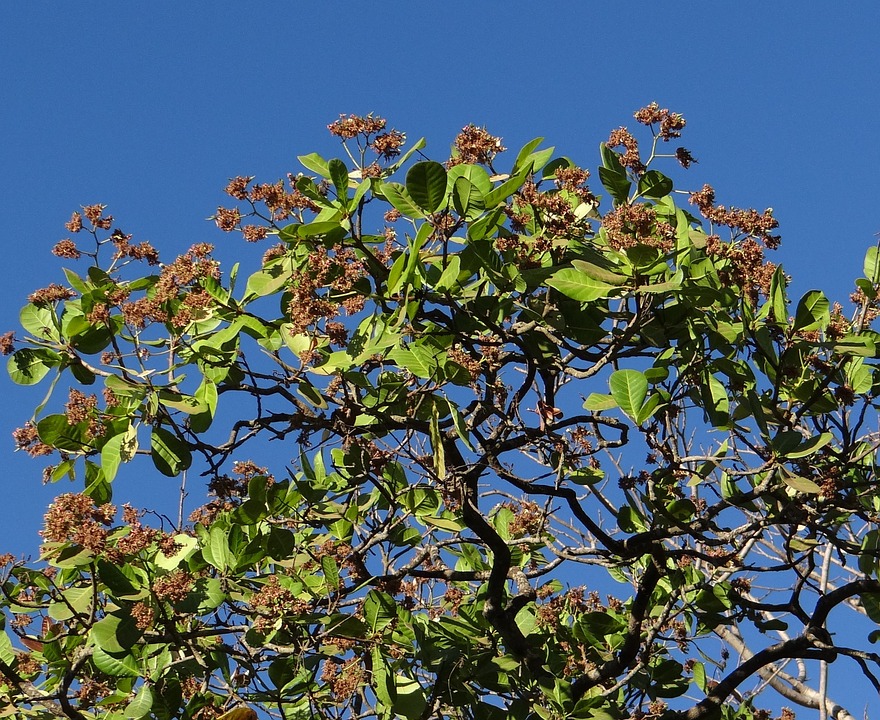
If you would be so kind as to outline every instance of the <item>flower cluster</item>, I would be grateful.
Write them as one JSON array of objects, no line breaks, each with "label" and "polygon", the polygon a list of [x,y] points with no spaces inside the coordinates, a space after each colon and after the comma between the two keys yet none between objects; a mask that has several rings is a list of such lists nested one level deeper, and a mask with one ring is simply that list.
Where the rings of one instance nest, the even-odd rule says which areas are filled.
[{"label": "flower cluster", "polygon": [[647,126],[651,126],[653,131],[653,125],[659,125],[658,132],[659,136],[665,141],[681,136],[681,130],[685,127],[686,123],[685,119],[680,114],[671,112],[666,108],[661,109],[656,102],[652,102],[647,106],[640,109],[633,115],[636,121]]},{"label": "flower cluster", "polygon": [[[358,259],[351,249],[337,245],[332,248],[332,255],[325,247],[317,247],[310,256],[307,267],[292,274],[289,290],[292,296],[288,306],[292,334],[301,334],[320,319],[333,320],[343,308],[349,315],[360,311],[365,301],[361,295],[354,294],[340,303],[330,299],[325,295],[319,295],[320,290],[327,288],[336,293],[348,293],[355,283],[367,274],[362,260]],[[333,339],[337,345],[344,345],[343,328],[330,328],[333,332]]]},{"label": "flower cluster", "polygon": [[28,301],[36,305],[47,305],[54,302],[66,300],[76,297],[76,293],[71,289],[53,283],[48,286],[37,290],[28,296]]},{"label": "flower cluster", "polygon": [[376,117],[371,113],[365,116],[349,115],[341,114],[339,119],[328,125],[327,128],[331,134],[344,140],[348,140],[353,139],[360,135],[365,137],[371,135],[377,134],[386,127],[387,122],[384,118]]},{"label": "flower cluster", "polygon": [[51,446],[45,444],[40,441],[37,429],[32,423],[27,422],[24,426],[13,431],[12,435],[16,445],[16,450],[25,450],[32,457],[42,456],[51,454],[54,450]]},{"label": "flower cluster", "polygon": [[779,223],[773,216],[773,209],[766,209],[762,214],[753,209],[726,208],[722,205],[715,205],[715,193],[713,188],[707,184],[699,191],[690,194],[689,202],[697,207],[703,217],[715,224],[730,227],[735,233],[739,232],[760,239],[768,249],[776,249],[780,243],[779,235],[772,235],[771,231],[777,228]]},{"label": "flower cluster", "polygon": [[91,438],[103,436],[105,429],[97,412],[97,398],[95,394],[87,395],[74,388],[69,389],[68,401],[65,405],[65,413],[68,424],[75,425],[82,423],[88,423],[86,434]]},{"label": "flower cluster", "polygon": [[40,533],[46,542],[70,542],[81,546],[95,553],[99,553],[105,550],[108,532],[105,527],[110,525],[116,513],[115,505],[107,504],[97,506],[91,498],[83,494],[65,493],[58,496],[49,507],[44,519],[44,528]]},{"label": "flower cluster", "polygon": [[622,147],[624,151],[619,157],[619,161],[622,166],[630,169],[637,174],[641,174],[645,170],[645,166],[641,160],[638,142],[634,136],[624,127],[619,127],[611,132],[608,140],[606,144],[610,148]]},{"label": "flower cluster", "polygon": [[674,246],[676,231],[670,224],[659,220],[653,207],[642,203],[630,205],[622,205],[605,214],[602,223],[609,245],[618,251],[639,244],[655,247],[665,252],[670,251]]},{"label": "flower cluster", "polygon": [[724,243],[715,234],[707,237],[706,255],[724,258],[729,261],[729,266],[719,269],[719,275],[723,283],[741,288],[744,296],[754,305],[758,303],[759,293],[768,294],[772,278],[776,268],[775,264],[764,261],[764,250],[752,237],[740,242]]},{"label": "flower cluster", "polygon": [[191,574],[183,570],[178,569],[156,580],[152,586],[152,591],[158,600],[173,603],[181,602],[186,598],[193,586],[195,579]]},{"label": "flower cluster", "polygon": [[491,168],[492,161],[497,154],[506,150],[502,143],[502,139],[492,135],[484,128],[470,124],[464,127],[456,137],[453,144],[453,155],[447,162],[448,167],[464,163],[473,164],[485,164]]}]

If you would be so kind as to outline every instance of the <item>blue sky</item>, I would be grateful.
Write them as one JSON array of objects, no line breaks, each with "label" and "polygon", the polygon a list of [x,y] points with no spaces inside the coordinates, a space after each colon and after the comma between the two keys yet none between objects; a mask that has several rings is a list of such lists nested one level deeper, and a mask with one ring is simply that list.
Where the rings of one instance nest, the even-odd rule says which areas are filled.
[{"label": "blue sky", "polygon": [[[633,125],[632,112],[653,100],[683,114],[689,123],[682,141],[700,161],[687,177],[694,190],[709,181],[722,204],[775,208],[784,242],[774,257],[794,278],[793,295],[815,287],[844,302],[880,227],[876,177],[880,156],[877,30],[880,26],[880,5],[875,2],[823,3],[668,3],[618,2],[492,3],[461,2],[186,3],[162,2],[3,3],[0,8],[0,227],[4,277],[0,289],[0,331],[17,327],[17,313],[30,291],[58,280],[60,263],[48,252],[66,233],[63,224],[80,205],[102,202],[135,240],[150,240],[169,257],[200,241],[215,242],[224,260],[249,251],[252,263],[260,254],[206,220],[224,200],[222,189],[231,175],[255,175],[269,182],[297,169],[295,155],[316,151],[332,156],[337,148],[324,127],[341,113],[376,112],[414,139],[424,135],[439,158],[458,130],[469,122],[484,125],[514,150],[538,134],[587,168],[596,166],[598,144],[619,124]],[[0,420],[3,512],[0,524],[0,550],[35,554],[42,511],[54,493],[75,487],[40,486],[40,464],[12,451],[11,431],[27,419],[40,394],[14,386],[3,374],[0,390],[8,402]],[[132,493],[175,507],[175,484],[150,475],[128,479]]]}]

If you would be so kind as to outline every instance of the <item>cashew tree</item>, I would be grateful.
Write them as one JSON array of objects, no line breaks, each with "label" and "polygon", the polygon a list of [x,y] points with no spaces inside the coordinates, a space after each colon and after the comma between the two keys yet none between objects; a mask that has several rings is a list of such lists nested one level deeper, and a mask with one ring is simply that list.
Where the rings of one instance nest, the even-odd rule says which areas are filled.
[{"label": "cashew tree", "polygon": [[[340,142],[339,158],[300,155],[301,171],[273,184],[236,176],[214,218],[220,230],[263,245],[261,262],[242,244],[241,266],[222,267],[208,242],[163,262],[155,248],[120,230],[102,204],[75,211],[53,253],[69,261],[63,277],[29,296],[19,328],[0,337],[14,383],[47,386],[47,396],[14,434],[18,449],[49,462],[43,478],[63,488],[46,512],[39,560],[0,556],[0,718],[348,719],[767,718],[780,703],[817,709],[822,717],[849,718],[848,698],[829,681],[829,665],[842,666],[872,694],[878,689],[879,584],[878,391],[880,252],[870,247],[847,312],[817,289],[790,300],[786,273],[764,257],[780,243],[773,213],[718,204],[712,187],[686,188],[690,151],[676,145],[686,122],[653,103],[635,113],[638,133],[619,127],[601,145],[593,174],[535,139],[513,155],[487,129],[468,125],[439,159],[376,116],[342,116],[328,127]],[[157,519],[114,492],[114,479],[129,473],[151,478],[158,492],[181,493],[180,517]]]}]

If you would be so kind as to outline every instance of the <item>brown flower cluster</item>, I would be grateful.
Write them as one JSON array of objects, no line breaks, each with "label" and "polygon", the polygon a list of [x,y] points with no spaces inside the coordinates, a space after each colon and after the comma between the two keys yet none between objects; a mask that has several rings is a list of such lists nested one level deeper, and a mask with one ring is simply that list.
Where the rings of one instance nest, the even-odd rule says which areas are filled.
[{"label": "brown flower cluster", "polygon": [[[550,235],[572,237],[583,237],[589,226],[578,219],[571,202],[564,194],[556,192],[540,192],[533,181],[527,180],[517,194],[514,206],[517,211],[522,211],[524,205],[528,205],[537,220]],[[583,176],[579,173],[564,175],[561,181],[557,175],[557,182],[571,189],[577,197],[584,199],[593,197],[588,190],[580,186],[577,179]],[[517,226],[517,219],[511,216],[512,226]]]},{"label": "brown flower cluster", "polygon": [[0,335],[0,354],[4,355],[9,355],[13,353],[15,349],[14,344],[15,338],[13,330]]},{"label": "brown flower cluster", "polygon": [[[354,284],[367,274],[364,265],[351,249],[337,245],[332,248],[332,254],[325,248],[319,247],[311,254],[307,268],[298,271],[293,274],[290,287],[291,299],[288,305],[292,334],[300,334],[321,319],[332,320],[343,309],[350,315],[360,311],[365,303],[364,298],[356,294],[347,299],[341,304],[319,294],[320,290],[326,288],[339,293],[345,293],[351,290]],[[337,333],[334,339],[338,342],[343,339]]]},{"label": "brown flower cluster", "polygon": [[194,584],[195,578],[189,573],[183,570],[178,569],[156,580],[152,586],[152,591],[158,600],[173,603],[181,602],[186,598]]},{"label": "brown flower cluster", "polygon": [[278,576],[270,575],[261,589],[252,595],[249,604],[258,616],[254,623],[254,629],[258,631],[269,630],[287,614],[299,615],[305,613],[309,606],[307,602],[296,598],[292,591],[280,585]]},{"label": "brown flower cluster", "polygon": [[248,196],[248,192],[247,188],[248,184],[254,180],[254,176],[242,177],[244,176],[238,176],[231,179],[225,189],[225,193],[238,200],[245,200]]},{"label": "brown flower cluster", "polygon": [[95,394],[87,395],[72,387],[69,391],[68,401],[65,405],[65,412],[68,424],[73,425],[84,422],[89,423],[86,432],[87,437],[93,438],[103,436],[105,428],[97,412],[97,398]]},{"label": "brown flower cluster", "polygon": [[295,211],[306,209],[316,212],[320,210],[319,206],[312,200],[300,192],[294,185],[298,178],[292,175],[288,175],[288,181],[291,189],[289,193],[285,190],[283,182],[280,180],[273,184],[264,183],[255,185],[250,192],[249,198],[252,203],[264,203],[271,213],[272,221],[278,221],[288,219]]},{"label": "brown flower cluster", "polygon": [[218,228],[225,232],[230,232],[236,229],[239,225],[241,218],[241,212],[236,208],[228,208],[218,207],[214,219]]},{"label": "brown flower cluster", "polygon": [[537,503],[528,500],[524,500],[519,503],[505,503],[503,506],[508,508],[513,512],[514,516],[509,525],[509,531],[513,536],[526,535],[537,535],[541,530],[544,525],[545,519],[545,513]]},{"label": "brown flower cluster", "polygon": [[447,167],[465,163],[472,164],[485,164],[491,167],[492,161],[497,154],[506,150],[502,143],[502,139],[492,135],[484,128],[469,124],[462,129],[455,139],[453,145],[453,156],[447,161]]},{"label": "brown flower cluster", "polygon": [[724,243],[715,234],[707,237],[706,255],[728,259],[729,263],[728,267],[719,269],[720,280],[726,285],[740,287],[744,296],[754,305],[758,303],[759,293],[768,294],[772,277],[776,269],[776,264],[764,261],[764,251],[760,244],[751,237],[739,242]]},{"label": "brown flower cluster", "polygon": [[46,305],[58,301],[62,301],[76,297],[76,293],[71,289],[53,283],[48,286],[37,290],[28,296],[28,301],[36,305]]},{"label": "brown flower cluster", "polygon": [[372,143],[370,144],[370,148],[382,158],[387,160],[400,155],[400,149],[405,142],[406,138],[405,134],[395,130],[390,131],[376,136]]},{"label": "brown flower cluster", "polygon": [[331,134],[344,140],[350,140],[360,135],[366,137],[381,132],[386,126],[387,122],[384,118],[376,117],[371,113],[365,116],[349,115],[341,114],[339,119],[326,126]]},{"label": "brown flower cluster", "polygon": [[762,214],[753,209],[726,208],[722,205],[715,205],[715,193],[713,188],[707,184],[699,191],[690,194],[689,202],[697,207],[702,215],[713,223],[731,228],[734,232],[738,231],[760,239],[768,249],[776,249],[780,243],[780,236],[772,235],[771,231],[777,228],[779,223],[773,216],[772,209],[767,209]]},{"label": "brown flower cluster", "polygon": [[83,226],[82,219],[82,215],[78,212],[74,211],[71,216],[70,220],[65,224],[66,229],[70,232],[77,233],[81,231]]},{"label": "brown flower cluster", "polygon": [[130,612],[131,616],[135,621],[136,627],[141,630],[147,630],[152,627],[155,617],[155,611],[147,604],[141,601],[132,606]]},{"label": "brown flower cluster", "polygon": [[108,531],[104,527],[110,525],[116,513],[116,508],[111,504],[96,505],[91,498],[83,494],[64,493],[58,496],[49,507],[44,519],[44,528],[40,534],[47,542],[70,542],[81,546],[97,554],[105,550]]},{"label": "brown flower cluster", "polygon": [[81,258],[81,253],[74,242],[68,238],[60,241],[53,247],[52,254],[58,257],[75,260]]},{"label": "brown flower cluster", "polygon": [[65,412],[68,424],[72,425],[86,421],[92,416],[97,407],[97,397],[95,394],[87,395],[74,388],[70,388],[68,400],[65,406]]},{"label": "brown flower cluster", "polygon": [[114,691],[108,683],[104,681],[100,681],[90,678],[85,678],[81,683],[77,693],[78,700],[80,705],[85,708],[92,707],[96,702],[102,698],[112,695]]},{"label": "brown flower cluster", "polygon": [[188,517],[189,521],[194,524],[199,524],[205,527],[209,527],[222,513],[235,509],[236,505],[229,501],[217,500],[213,500],[193,510]]},{"label": "brown flower cluster", "polygon": [[683,168],[687,169],[693,164],[697,164],[697,161],[690,152],[690,151],[683,147],[676,148],[675,155],[676,158]]},{"label": "brown flower cluster", "polygon": [[113,256],[113,261],[125,258],[141,261],[146,261],[150,266],[159,264],[159,256],[158,252],[149,242],[145,241],[135,244],[130,243],[132,235],[128,234],[124,234],[121,230],[116,229],[110,234],[110,239],[116,249]]},{"label": "brown flower cluster", "polygon": [[602,225],[605,230],[609,245],[618,251],[639,244],[655,247],[667,253],[675,246],[676,230],[668,223],[658,220],[654,208],[644,203],[630,205],[622,205],[605,214],[602,220]]},{"label": "brown flower cluster", "polygon": [[48,455],[54,451],[52,447],[41,442],[36,427],[28,421],[24,426],[13,431],[12,433],[16,446],[16,450],[25,450],[32,457]]},{"label": "brown flower cluster", "polygon": [[118,540],[115,547],[118,551],[127,555],[135,555],[153,544],[160,532],[155,529],[143,526],[140,519],[140,513],[130,505],[123,505],[123,520],[129,527],[129,533]]},{"label": "brown flower cluster", "polygon": [[[214,247],[207,243],[199,243],[192,246],[186,254],[178,256],[175,261],[163,267],[152,296],[124,303],[121,308],[126,323],[137,328],[144,328],[148,322],[165,322],[171,319],[175,327],[181,328],[200,318],[213,301],[209,294],[199,286],[199,281],[208,278],[219,279],[220,274],[218,263],[209,256]],[[166,306],[166,302],[178,299],[179,295],[189,289],[192,289],[183,298],[172,319]]]},{"label": "brown flower cluster", "polygon": [[98,229],[109,230],[113,222],[113,216],[104,216],[102,212],[106,209],[106,205],[100,204],[95,204],[83,207],[83,213],[91,223],[94,229]]},{"label": "brown flower cluster", "polygon": [[591,203],[595,203],[596,199],[587,186],[587,181],[590,176],[590,172],[585,169],[572,165],[567,167],[558,167],[554,174],[554,179],[557,187],[574,195],[584,202]]},{"label": "brown flower cluster", "polygon": [[686,123],[685,119],[680,114],[671,112],[666,108],[661,109],[656,102],[652,102],[647,106],[640,109],[633,115],[636,121],[642,124],[649,126],[659,125],[658,134],[664,141],[668,141],[673,138],[677,138],[681,136],[681,130],[685,127]]},{"label": "brown flower cluster", "polygon": [[622,167],[629,168],[638,174],[644,172],[645,166],[641,161],[638,142],[634,136],[628,131],[626,127],[619,127],[611,132],[608,140],[606,144],[610,148],[622,147],[624,151],[619,160]]},{"label": "brown flower cluster", "polygon": [[366,674],[359,658],[353,657],[341,663],[333,659],[326,660],[322,668],[321,679],[329,688],[333,696],[338,700],[344,700],[353,696],[366,681]]},{"label": "brown flower cluster", "polygon": [[855,292],[850,295],[851,302],[858,306],[862,321],[867,324],[873,322],[880,314],[880,300],[876,299],[870,300],[860,287]]},{"label": "brown flower cluster", "polygon": [[459,346],[454,346],[447,351],[447,359],[459,365],[465,369],[470,376],[472,381],[476,381],[479,377],[482,369],[480,359],[476,358],[468,352]]}]

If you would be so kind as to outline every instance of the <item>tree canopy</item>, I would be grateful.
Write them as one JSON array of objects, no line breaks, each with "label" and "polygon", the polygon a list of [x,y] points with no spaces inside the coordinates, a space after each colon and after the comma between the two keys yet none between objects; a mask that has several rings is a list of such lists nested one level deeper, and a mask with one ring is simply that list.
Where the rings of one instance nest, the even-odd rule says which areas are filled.
[{"label": "tree canopy", "polygon": [[[53,253],[71,261],[62,281],[33,292],[21,313],[22,330],[0,337],[15,383],[48,383],[48,395],[14,436],[19,450],[51,459],[44,480],[76,482],[76,491],[59,493],[46,514],[39,562],[1,557],[0,718],[347,719],[768,718],[766,688],[826,716],[851,717],[826,681],[828,663],[847,664],[876,690],[879,656],[870,649],[880,620],[878,454],[878,303],[880,252],[870,247],[849,314],[816,289],[790,302],[786,273],[764,257],[780,243],[773,213],[719,205],[710,186],[676,191],[672,178],[696,160],[676,143],[686,122],[653,103],[635,114],[643,140],[621,126],[601,146],[595,175],[535,139],[513,155],[485,128],[466,126],[440,163],[377,116],[342,116],[328,127],[341,143],[341,158],[301,155],[303,171],[272,184],[237,176],[225,189],[234,202],[215,213],[218,228],[268,246],[255,272],[222,268],[205,242],[163,264],[155,248],[120,230],[102,204],[75,211]],[[118,472],[181,478],[181,515],[159,523],[112,492]],[[195,476],[207,481],[208,501],[187,514]]]}]

